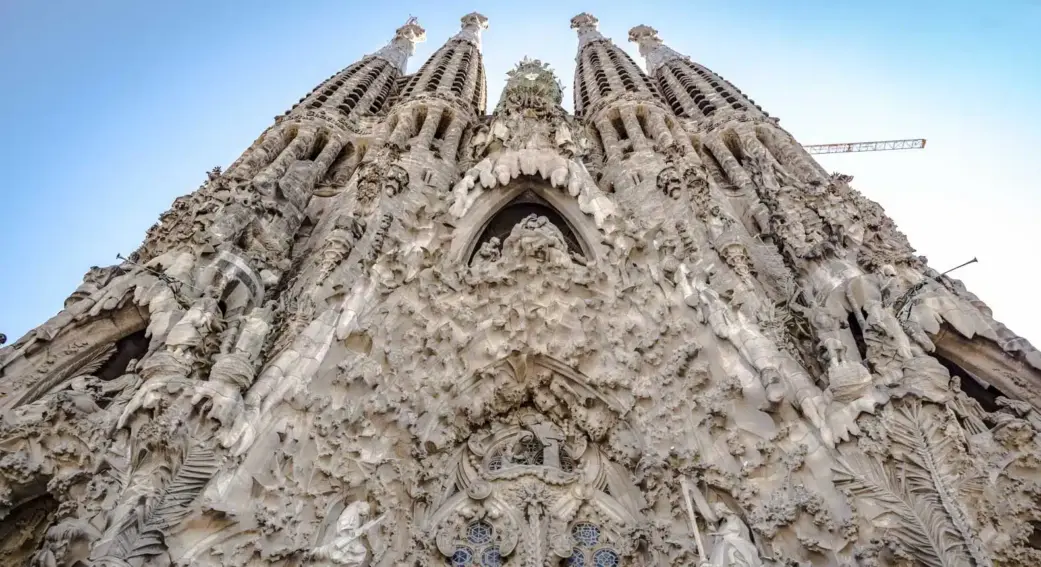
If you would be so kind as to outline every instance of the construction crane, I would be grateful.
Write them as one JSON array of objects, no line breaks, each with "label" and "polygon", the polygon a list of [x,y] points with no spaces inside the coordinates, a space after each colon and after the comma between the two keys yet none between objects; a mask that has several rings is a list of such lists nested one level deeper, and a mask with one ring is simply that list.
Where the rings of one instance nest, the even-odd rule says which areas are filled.
[{"label": "construction crane", "polygon": [[926,139],[905,139],[901,140],[895,140],[849,143],[809,145],[803,147],[811,154],[825,154],[859,152],[917,149],[923,149],[926,144]]}]

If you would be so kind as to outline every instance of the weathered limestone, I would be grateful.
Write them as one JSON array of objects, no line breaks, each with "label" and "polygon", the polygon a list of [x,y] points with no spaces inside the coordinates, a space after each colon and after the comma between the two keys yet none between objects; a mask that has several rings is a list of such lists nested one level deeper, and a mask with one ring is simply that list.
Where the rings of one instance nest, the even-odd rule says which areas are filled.
[{"label": "weathered limestone", "polygon": [[488,20],[476,13],[462,17],[461,28],[410,79],[400,76],[423,28],[410,19],[387,46],[330,78],[274,124],[225,172],[215,168],[199,190],[174,202],[137,251],[117,267],[91,268],[59,314],[0,352],[0,547],[10,565],[142,565],[777,566],[1031,565],[1040,563],[1041,353],[992,318],[989,309],[958,282],[929,269],[878,206],[849,187],[850,177],[823,171],[794,139],[728,82],[666,46],[650,26],[636,26],[629,35],[649,62],[647,76],[582,13],[571,21],[579,36],[575,117],[561,109],[562,87],[547,65],[526,58],[511,71],[497,108],[487,117],[480,37]]}]

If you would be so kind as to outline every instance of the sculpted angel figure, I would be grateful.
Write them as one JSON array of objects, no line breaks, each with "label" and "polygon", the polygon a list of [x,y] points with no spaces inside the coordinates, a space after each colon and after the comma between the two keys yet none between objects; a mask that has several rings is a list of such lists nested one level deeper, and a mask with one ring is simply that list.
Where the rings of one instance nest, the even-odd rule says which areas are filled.
[{"label": "sculpted angel figure", "polygon": [[720,567],[762,567],[764,564],[755,545],[751,541],[749,529],[735,512],[725,504],[719,501],[714,507],[715,515],[720,518],[718,528],[714,534],[715,540],[709,553],[709,561],[703,566]]},{"label": "sculpted angel figure", "polygon": [[328,543],[314,548],[307,553],[308,558],[318,565],[333,565],[359,567],[365,563],[369,551],[361,539],[367,530],[380,522],[383,516],[362,526],[363,521],[371,512],[370,505],[364,501],[358,501],[350,504],[343,510],[337,520],[334,533]]}]

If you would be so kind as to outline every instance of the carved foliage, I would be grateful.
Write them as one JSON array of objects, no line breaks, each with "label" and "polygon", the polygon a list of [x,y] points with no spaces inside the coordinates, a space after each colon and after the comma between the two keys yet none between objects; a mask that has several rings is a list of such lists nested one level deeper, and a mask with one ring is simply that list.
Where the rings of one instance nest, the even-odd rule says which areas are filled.
[{"label": "carved foliage", "polygon": [[990,561],[980,544],[959,501],[961,488],[968,478],[958,455],[960,450],[945,432],[935,406],[924,407],[916,400],[888,406],[884,420],[891,442],[892,460],[885,463],[864,457],[849,457],[840,461],[836,469],[836,484],[849,490],[855,497],[867,500],[875,507],[870,521],[879,528],[889,528],[890,546],[893,552],[930,566],[990,565]]}]

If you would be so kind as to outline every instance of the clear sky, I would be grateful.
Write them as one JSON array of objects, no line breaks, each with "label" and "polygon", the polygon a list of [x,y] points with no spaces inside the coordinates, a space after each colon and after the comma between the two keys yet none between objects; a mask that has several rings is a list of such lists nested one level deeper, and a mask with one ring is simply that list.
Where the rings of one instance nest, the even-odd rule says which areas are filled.
[{"label": "clear sky", "polygon": [[1041,192],[1037,182],[1041,156],[1041,3],[1035,0],[797,1],[680,1],[574,2],[569,0],[498,2],[436,2],[179,0],[175,2],[128,0],[0,0],[0,171],[0,329],[12,341],[57,312],[89,266],[114,264],[116,253],[130,253],[174,198],[197,188],[213,165],[227,166],[280,114],[326,77],[385,44],[409,15],[417,16],[429,36],[408,65],[411,72],[458,28],[458,17],[476,9],[491,19],[483,41],[491,107],[502,89],[504,73],[526,54],[550,62],[568,87],[565,98],[568,108],[577,40],[568,19],[585,10],[601,18],[601,31],[643,62],[626,37],[631,25],[655,26],[668,44],[721,74],[761,104],[804,144],[919,137],[929,139],[926,150],[822,156],[825,168],[855,175],[854,186],[882,204],[918,249],[940,272],[975,256],[981,261],[956,273],[1012,329],[1041,345],[1041,303],[1038,299]]}]

